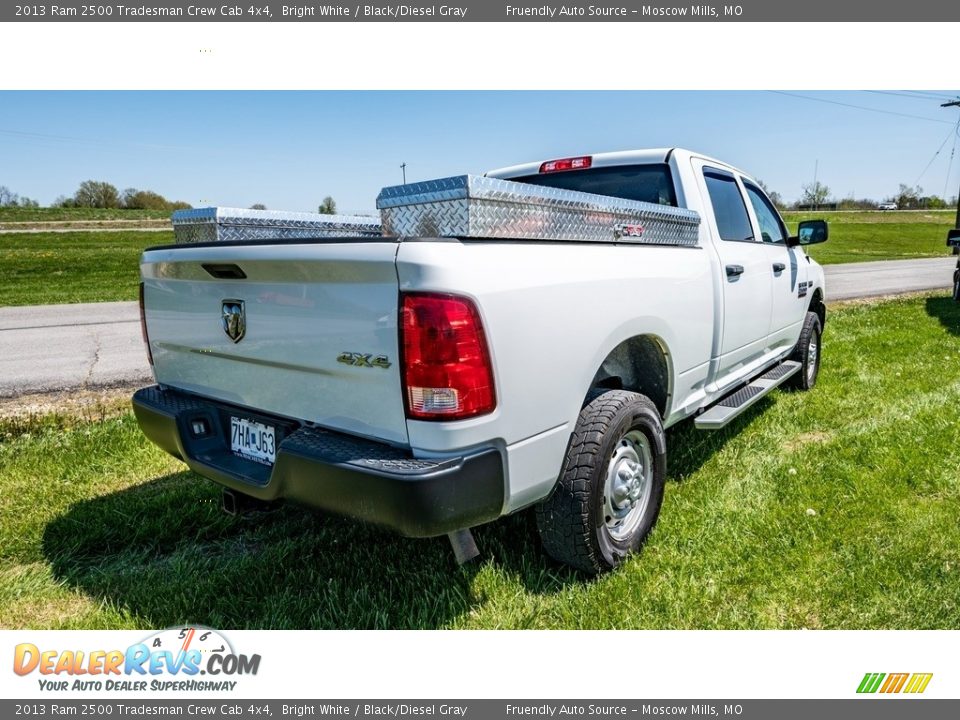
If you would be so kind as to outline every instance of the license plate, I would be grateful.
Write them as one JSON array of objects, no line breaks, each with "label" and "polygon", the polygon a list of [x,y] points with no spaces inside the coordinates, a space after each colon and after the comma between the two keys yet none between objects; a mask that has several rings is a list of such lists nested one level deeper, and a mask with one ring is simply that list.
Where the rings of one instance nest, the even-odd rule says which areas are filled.
[{"label": "license plate", "polygon": [[251,460],[267,465],[271,465],[275,462],[276,454],[276,435],[274,427],[243,418],[231,416],[231,450],[242,457]]}]

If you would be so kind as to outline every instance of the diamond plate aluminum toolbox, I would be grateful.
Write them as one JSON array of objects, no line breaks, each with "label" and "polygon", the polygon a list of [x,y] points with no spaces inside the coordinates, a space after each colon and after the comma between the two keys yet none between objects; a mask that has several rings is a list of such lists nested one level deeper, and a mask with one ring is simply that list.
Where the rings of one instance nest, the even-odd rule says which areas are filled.
[{"label": "diamond plate aluminum toolbox", "polygon": [[210,207],[175,211],[171,217],[177,244],[213,242],[223,242],[332,237],[381,237],[383,233],[380,224],[375,217],[332,215],[219,207]]},{"label": "diamond plate aluminum toolbox", "polygon": [[456,237],[637,243],[642,244],[692,246],[698,245],[700,215],[690,210],[474,175],[459,176],[384,188],[377,199],[385,234],[430,237]]}]

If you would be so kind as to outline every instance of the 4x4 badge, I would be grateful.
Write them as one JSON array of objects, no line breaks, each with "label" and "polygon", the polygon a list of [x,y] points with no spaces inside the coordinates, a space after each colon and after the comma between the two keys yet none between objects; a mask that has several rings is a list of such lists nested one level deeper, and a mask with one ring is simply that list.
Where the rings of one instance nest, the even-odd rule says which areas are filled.
[{"label": "4x4 badge", "polygon": [[383,369],[389,368],[392,364],[389,360],[388,356],[382,355],[372,356],[372,354],[368,354],[344,351],[340,353],[337,358],[337,362],[358,367],[375,367]]}]

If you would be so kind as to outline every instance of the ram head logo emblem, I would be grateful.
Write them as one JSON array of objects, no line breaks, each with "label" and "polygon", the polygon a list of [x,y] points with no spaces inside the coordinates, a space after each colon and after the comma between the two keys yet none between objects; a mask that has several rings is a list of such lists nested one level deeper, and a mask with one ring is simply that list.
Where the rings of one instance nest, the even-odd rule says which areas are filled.
[{"label": "ram head logo emblem", "polygon": [[246,329],[246,322],[244,301],[235,299],[226,299],[222,301],[222,327],[227,336],[236,344],[244,337]]}]

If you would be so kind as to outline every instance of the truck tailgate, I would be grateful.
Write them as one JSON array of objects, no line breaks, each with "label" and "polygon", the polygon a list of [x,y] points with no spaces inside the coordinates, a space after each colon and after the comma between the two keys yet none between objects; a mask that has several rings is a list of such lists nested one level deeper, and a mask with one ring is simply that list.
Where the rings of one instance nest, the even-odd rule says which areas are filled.
[{"label": "truck tailgate", "polygon": [[157,383],[222,401],[338,430],[406,445],[407,440],[398,351],[398,284],[395,266],[396,242],[329,240],[320,242],[168,247],[147,250],[141,259],[146,324]]}]

